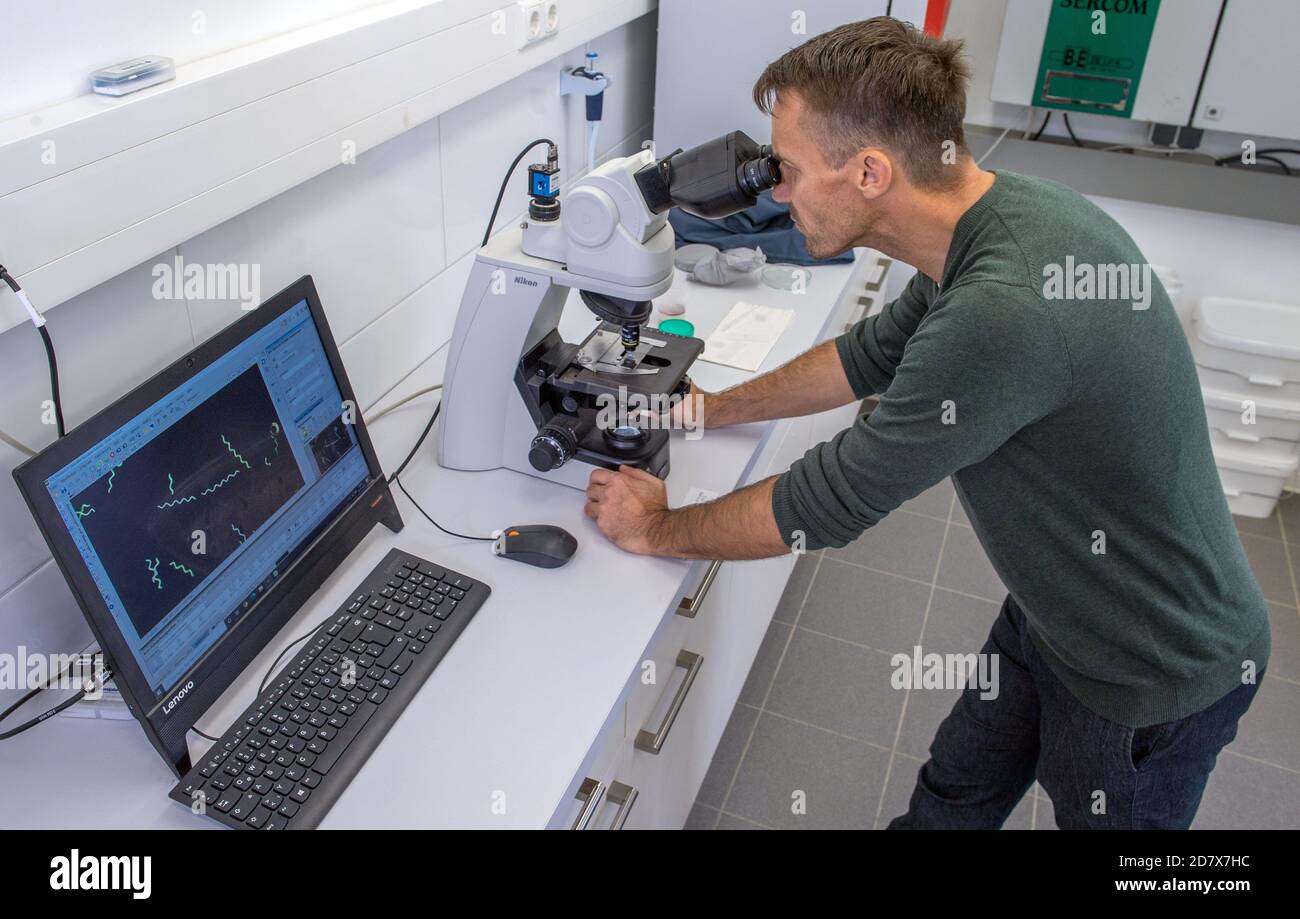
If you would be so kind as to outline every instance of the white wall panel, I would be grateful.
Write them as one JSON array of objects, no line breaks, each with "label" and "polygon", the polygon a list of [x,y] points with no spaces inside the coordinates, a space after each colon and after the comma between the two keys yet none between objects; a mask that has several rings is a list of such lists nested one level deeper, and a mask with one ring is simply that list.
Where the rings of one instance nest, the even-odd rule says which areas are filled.
[{"label": "white wall panel", "polygon": [[[304,274],[312,274],[337,341],[347,340],[445,268],[438,124],[435,119],[359,155],[353,164],[340,165],[180,245],[180,254],[187,263],[247,264],[259,266],[263,300]],[[201,341],[242,315],[240,304],[227,300],[189,302],[196,338]]]}]

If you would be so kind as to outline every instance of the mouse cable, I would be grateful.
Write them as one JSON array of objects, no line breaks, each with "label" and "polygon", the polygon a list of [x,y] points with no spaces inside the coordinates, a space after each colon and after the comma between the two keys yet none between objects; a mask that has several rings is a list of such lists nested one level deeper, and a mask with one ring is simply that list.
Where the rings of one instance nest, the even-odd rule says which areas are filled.
[{"label": "mouse cable", "polygon": [[27,294],[4,266],[0,264],[0,280],[9,286],[26,310],[33,324],[37,329],[42,339],[46,353],[49,372],[51,391],[58,437],[64,437],[65,428],[56,356],[52,340],[46,328],[46,321],[42,314],[35,308]]},{"label": "mouse cable", "polygon": [[388,477],[387,482],[391,485],[395,485],[406,497],[425,519],[442,532],[467,540],[494,542],[496,537],[475,536],[459,533],[448,529],[437,523],[406,490],[399,477],[412,460],[427,437],[440,413],[441,400],[435,407],[429,420],[413,447],[394,473]]}]

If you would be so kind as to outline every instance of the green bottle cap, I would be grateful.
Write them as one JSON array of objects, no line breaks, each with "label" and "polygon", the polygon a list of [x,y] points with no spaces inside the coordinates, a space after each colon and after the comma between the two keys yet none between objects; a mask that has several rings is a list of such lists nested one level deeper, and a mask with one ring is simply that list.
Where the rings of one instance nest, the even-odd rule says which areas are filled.
[{"label": "green bottle cap", "polygon": [[695,331],[693,324],[687,320],[673,318],[675,319],[666,319],[659,322],[658,329],[666,333],[687,337],[693,336]]}]

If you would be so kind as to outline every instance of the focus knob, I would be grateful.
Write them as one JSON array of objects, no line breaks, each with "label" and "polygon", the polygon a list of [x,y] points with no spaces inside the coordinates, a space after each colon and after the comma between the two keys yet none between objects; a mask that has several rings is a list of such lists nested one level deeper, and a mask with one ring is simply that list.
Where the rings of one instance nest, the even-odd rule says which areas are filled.
[{"label": "focus knob", "polygon": [[532,441],[528,456],[530,464],[539,471],[547,472],[559,468],[573,456],[577,448],[576,438],[570,428],[561,424],[549,423],[544,425]]}]

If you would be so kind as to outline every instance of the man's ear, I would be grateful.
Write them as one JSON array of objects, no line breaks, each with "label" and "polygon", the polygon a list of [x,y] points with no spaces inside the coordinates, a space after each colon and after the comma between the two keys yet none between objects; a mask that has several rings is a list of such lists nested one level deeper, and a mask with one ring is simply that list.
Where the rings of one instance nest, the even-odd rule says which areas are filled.
[{"label": "man's ear", "polygon": [[880,148],[871,147],[862,149],[854,159],[857,184],[859,191],[865,199],[874,200],[887,192],[893,180],[893,163],[888,153]]}]

